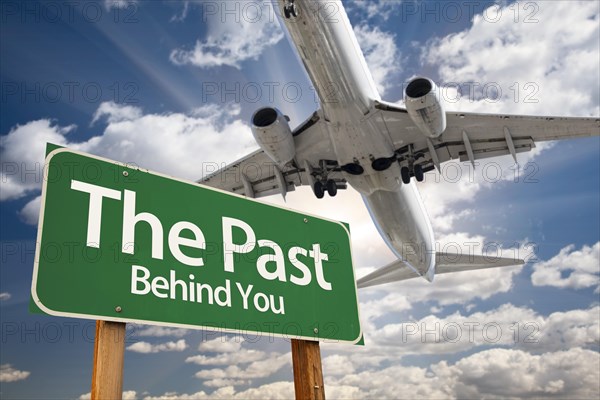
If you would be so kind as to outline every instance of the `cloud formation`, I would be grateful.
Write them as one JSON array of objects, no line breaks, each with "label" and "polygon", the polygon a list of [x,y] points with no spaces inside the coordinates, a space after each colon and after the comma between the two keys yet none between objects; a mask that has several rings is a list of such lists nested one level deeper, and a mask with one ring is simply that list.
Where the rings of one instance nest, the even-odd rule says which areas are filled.
[{"label": "cloud formation", "polygon": [[30,373],[29,371],[24,371],[18,370],[12,367],[11,364],[2,364],[0,367],[0,382],[14,382],[18,381],[23,380],[29,377]]},{"label": "cloud formation", "polygon": [[151,344],[151,343],[142,341],[129,345],[126,349],[134,352],[148,354],[148,353],[171,352],[180,352],[185,350],[188,346],[185,339],[181,339],[176,342],[172,341],[158,344]]},{"label": "cloud formation", "polygon": [[133,326],[133,334],[138,336],[147,337],[182,337],[188,334],[190,331],[189,329],[179,328],[173,328],[162,326],[149,325],[135,324],[128,324],[128,326]]},{"label": "cloud formation", "polygon": [[553,257],[549,260],[534,264],[531,279],[534,286],[551,286],[560,288],[581,289],[591,287],[596,287],[597,293],[600,286],[600,241],[592,246],[583,246],[580,250],[576,250],[574,245],[570,245],[560,250],[559,254]]},{"label": "cloud formation", "polygon": [[196,373],[195,377],[205,381],[204,383],[208,386],[238,385],[250,382],[254,379],[263,379],[271,376],[283,367],[287,365],[291,366],[291,353],[271,353],[266,357],[262,357],[259,360],[250,362],[247,366],[241,367],[235,364],[229,364],[229,366],[223,368],[203,369]]},{"label": "cloud formation", "polygon": [[[103,121],[107,124],[102,134],[81,142],[69,140],[68,133],[77,128],[73,125],[61,126],[49,119],[38,120],[14,127],[8,134],[0,138],[0,155],[3,160],[0,201],[17,199],[41,191],[44,171],[43,166],[46,142],[52,143],[174,176],[195,181],[207,171],[213,171],[252,151],[256,146],[249,127],[236,117],[240,108],[207,106],[195,110],[189,114],[176,113],[156,114],[144,114],[140,108],[107,102],[100,105],[94,116],[93,122]],[[21,217],[26,223],[37,224],[40,202],[38,197],[32,199],[20,212]],[[221,148],[228,148],[224,153]]]},{"label": "cloud formation", "polygon": [[[423,50],[423,61],[436,68],[443,83],[462,83],[473,82],[474,94],[458,96],[454,93],[446,97],[453,100],[448,109],[470,111],[519,113],[549,115],[590,116],[600,114],[600,93],[594,89],[600,87],[600,77],[598,73],[598,49],[600,45],[599,6],[598,2],[580,1],[535,2],[536,11],[534,17],[526,18],[532,14],[531,9],[524,9],[528,3],[515,3],[520,12],[517,18],[514,5],[493,5],[482,14],[475,15],[471,26],[466,30],[431,40]],[[484,90],[485,85],[491,89],[487,96]],[[497,92],[494,88],[502,89]]]},{"label": "cloud formation", "polygon": [[358,25],[354,27],[354,33],[363,52],[374,81],[380,94],[384,95],[386,91],[401,71],[399,51],[395,42],[395,36],[390,33],[381,31],[378,27],[371,27],[367,25]]},{"label": "cloud formation", "polygon": [[[534,355],[521,350],[507,349],[489,349],[463,358],[453,364],[443,361],[420,367],[403,366],[398,364],[382,368],[369,368],[341,375],[325,374],[325,389],[327,398],[397,398],[399,393],[410,393],[411,398],[423,399],[440,398],[450,399],[467,398],[486,398],[490,399],[515,398],[597,398],[600,394],[598,383],[600,379],[600,359],[596,351],[575,348],[568,350]],[[194,393],[175,393],[171,392],[156,396],[136,396],[148,400],[172,400],[222,398],[239,399],[253,398],[276,399],[293,397],[293,382],[278,381],[239,391],[232,386],[224,386],[212,392],[201,391]],[[338,360],[330,359],[329,364],[344,362],[343,358]],[[221,378],[223,382],[236,380]]]},{"label": "cloud formation", "polygon": [[257,60],[266,49],[277,44],[284,36],[271,4],[267,2],[242,1],[229,4],[225,2],[214,2],[204,7],[204,14],[220,13],[221,18],[209,18],[209,32],[206,39],[196,41],[195,45],[190,48],[177,48],[170,53],[170,60],[177,65],[190,65],[205,68],[228,66],[241,69],[241,64],[247,60]]}]

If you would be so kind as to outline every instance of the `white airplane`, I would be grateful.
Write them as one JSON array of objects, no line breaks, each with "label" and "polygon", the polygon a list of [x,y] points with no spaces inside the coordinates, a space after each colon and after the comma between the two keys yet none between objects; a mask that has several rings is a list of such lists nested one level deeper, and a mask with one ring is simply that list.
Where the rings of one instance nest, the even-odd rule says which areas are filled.
[{"label": "white airplane", "polygon": [[600,135],[600,118],[570,118],[445,112],[436,84],[431,79],[420,77],[413,79],[405,88],[405,108],[382,100],[378,92],[341,1],[337,0],[278,0],[285,26],[319,96],[321,107],[307,120],[294,129],[289,126],[289,118],[275,108],[267,107],[257,110],[252,117],[252,132],[261,149],[203,179],[199,183],[255,198],[276,194],[285,195],[300,185],[310,185],[316,197],[335,196],[338,189],[345,189],[348,184],[361,193],[372,218],[385,242],[399,259],[358,280],[358,288],[422,276],[432,282],[434,274],[521,264],[522,260],[436,252],[432,227],[414,181],[422,181],[424,173],[451,159],[472,162],[485,158],[510,154],[516,160],[517,153],[531,151],[539,141]]}]

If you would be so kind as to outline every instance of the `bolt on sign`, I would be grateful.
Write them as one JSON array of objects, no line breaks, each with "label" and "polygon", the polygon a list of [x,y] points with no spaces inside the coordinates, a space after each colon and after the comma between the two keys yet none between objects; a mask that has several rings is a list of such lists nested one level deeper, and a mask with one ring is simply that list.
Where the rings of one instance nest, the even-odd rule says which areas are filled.
[{"label": "bolt on sign", "polygon": [[348,229],[344,224],[271,205],[68,149],[49,147],[47,158],[32,286],[32,308],[50,315],[253,333],[311,340],[323,340],[358,343],[361,337],[356,289]]}]

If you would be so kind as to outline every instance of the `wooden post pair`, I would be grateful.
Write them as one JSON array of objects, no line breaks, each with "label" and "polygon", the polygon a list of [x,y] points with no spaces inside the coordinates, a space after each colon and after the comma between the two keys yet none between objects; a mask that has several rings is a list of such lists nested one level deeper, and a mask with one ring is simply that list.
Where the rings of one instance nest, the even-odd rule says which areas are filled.
[{"label": "wooden post pair", "polygon": [[[97,321],[94,354],[94,362],[91,393],[92,400],[103,400],[122,399],[122,390],[126,324],[121,322]],[[319,342],[293,339],[291,343],[295,392],[296,399],[321,400],[325,398],[321,359]]]}]

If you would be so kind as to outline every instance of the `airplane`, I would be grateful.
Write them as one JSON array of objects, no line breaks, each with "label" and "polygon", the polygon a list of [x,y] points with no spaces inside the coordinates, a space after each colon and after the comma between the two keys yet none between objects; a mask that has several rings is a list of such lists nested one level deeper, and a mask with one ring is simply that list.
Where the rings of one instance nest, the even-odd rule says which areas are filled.
[{"label": "airplane", "polygon": [[404,88],[405,107],[381,99],[343,6],[340,0],[278,0],[283,23],[320,99],[320,108],[293,130],[289,124],[289,118],[273,107],[259,108],[251,118],[251,130],[260,149],[222,169],[202,179],[198,183],[254,198],[278,194],[285,195],[299,185],[310,185],[316,197],[332,196],[349,185],[360,193],[381,236],[398,259],[358,280],[358,288],[367,287],[421,276],[431,282],[436,274],[523,264],[523,260],[516,259],[436,252],[433,230],[415,183],[423,181],[425,173],[434,169],[440,170],[440,164],[453,159],[471,163],[486,158],[510,154],[517,163],[517,154],[532,150],[537,142],[600,135],[600,118],[549,117],[500,114],[488,114],[446,111],[436,84],[428,77],[416,77]]}]

